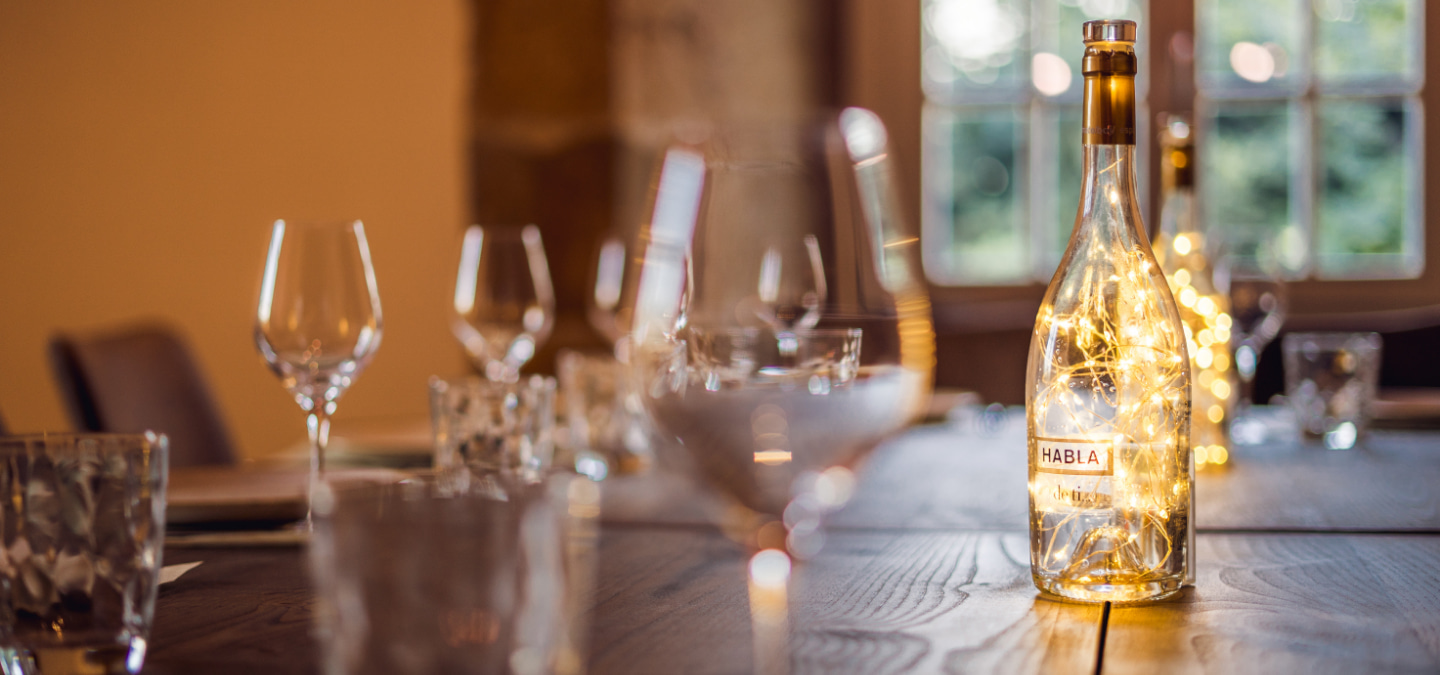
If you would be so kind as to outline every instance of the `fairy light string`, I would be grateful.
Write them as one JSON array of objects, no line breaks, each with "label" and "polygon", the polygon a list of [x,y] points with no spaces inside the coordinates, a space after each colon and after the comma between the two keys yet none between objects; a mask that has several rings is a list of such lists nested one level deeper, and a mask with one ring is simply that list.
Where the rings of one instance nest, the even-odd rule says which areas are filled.
[{"label": "fairy light string", "polygon": [[1189,370],[1184,344],[1189,335],[1176,335],[1152,281],[1154,264],[1146,254],[1094,236],[1084,252],[1094,264],[1075,266],[1085,276],[1054,302],[1066,311],[1048,305],[1040,312],[1040,330],[1048,334],[1046,355],[1032,408],[1032,430],[1109,442],[1114,465],[1112,475],[1094,480],[1089,493],[1068,495],[1069,504],[1107,505],[1108,522],[1097,525],[1083,520],[1096,511],[1085,508],[1063,508],[1066,500],[1042,494],[1032,478],[1032,497],[1040,507],[1032,531],[1041,545],[1041,563],[1048,572],[1078,583],[1141,583],[1173,574],[1167,567],[1186,533],[1189,499],[1189,406],[1182,394],[1188,384]]}]

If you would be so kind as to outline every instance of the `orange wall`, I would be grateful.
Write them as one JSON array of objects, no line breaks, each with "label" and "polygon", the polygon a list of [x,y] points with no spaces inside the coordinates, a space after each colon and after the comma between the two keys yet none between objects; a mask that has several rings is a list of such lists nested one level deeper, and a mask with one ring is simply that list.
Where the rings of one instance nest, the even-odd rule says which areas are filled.
[{"label": "orange wall", "polygon": [[464,0],[366,2],[253,0],[238,2],[48,0],[0,3],[0,412],[14,430],[64,429],[66,422],[44,358],[45,340],[56,330],[90,331],[141,317],[166,319],[187,333],[244,454],[261,457],[304,438],[302,414],[257,356],[251,337],[251,315],[270,222],[277,218],[360,218],[366,222],[384,310],[384,336],[378,356],[338,408],[337,431],[351,418],[426,413],[425,378],[461,372],[463,358],[447,330],[445,304],[459,228],[465,216],[465,129],[469,18]]}]

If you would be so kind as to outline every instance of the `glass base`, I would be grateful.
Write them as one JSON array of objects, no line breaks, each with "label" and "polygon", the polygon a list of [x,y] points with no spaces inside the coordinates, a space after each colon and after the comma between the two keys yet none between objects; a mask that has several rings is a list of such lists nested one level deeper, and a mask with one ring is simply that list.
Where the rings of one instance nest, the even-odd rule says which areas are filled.
[{"label": "glass base", "polygon": [[1043,592],[1064,601],[1094,604],[1109,602],[1117,604],[1143,603],[1161,600],[1176,594],[1183,587],[1183,578],[1179,576],[1141,583],[1120,583],[1078,582],[1032,575],[1035,585]]},{"label": "glass base", "polygon": [[52,647],[34,648],[11,646],[0,647],[0,670],[6,675],[114,675],[140,673],[146,651],[146,641],[141,638],[134,638],[127,644]]}]

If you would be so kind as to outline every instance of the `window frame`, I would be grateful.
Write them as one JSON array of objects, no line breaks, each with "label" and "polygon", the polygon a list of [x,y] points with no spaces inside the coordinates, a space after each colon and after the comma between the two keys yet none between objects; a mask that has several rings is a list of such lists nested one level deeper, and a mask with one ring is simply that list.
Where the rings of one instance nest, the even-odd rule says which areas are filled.
[{"label": "window frame", "polygon": [[[921,0],[845,0],[842,47],[842,102],[866,107],[878,113],[889,129],[892,150],[897,156],[898,187],[905,216],[918,219],[923,205],[920,189],[921,141],[921,112],[925,101],[921,86]],[[1295,316],[1398,309],[1440,304],[1440,172],[1423,168],[1440,166],[1440,146],[1433,133],[1426,133],[1421,119],[1421,196],[1424,267],[1419,277],[1408,279],[1354,280],[1306,280],[1290,283],[1291,314]],[[1047,282],[1005,286],[930,286],[937,330],[944,334],[994,331],[1031,326]],[[1142,31],[1150,56],[1149,111],[1195,111],[1197,102],[1193,63],[1177,68],[1167,55],[1174,34],[1194,31],[1195,11],[1193,0],[1155,0],[1148,7],[1150,27]],[[1440,11],[1425,11],[1420,60],[1427,74],[1440,73],[1440,49],[1425,49],[1425,43],[1440,44]],[[1155,222],[1158,199],[1158,143],[1149,143],[1144,164],[1148,173],[1146,224]],[[1440,110],[1440,87],[1423,86],[1418,98],[1425,110]]]}]

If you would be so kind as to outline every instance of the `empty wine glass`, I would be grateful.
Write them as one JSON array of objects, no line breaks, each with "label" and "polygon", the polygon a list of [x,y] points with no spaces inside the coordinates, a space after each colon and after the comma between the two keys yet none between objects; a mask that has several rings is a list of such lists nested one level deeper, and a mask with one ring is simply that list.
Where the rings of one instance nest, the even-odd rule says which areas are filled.
[{"label": "empty wine glass", "polygon": [[363,223],[296,223],[277,220],[273,226],[258,299],[254,336],[261,355],[307,415],[310,450],[310,495],[322,476],[330,419],[339,400],[374,356],[382,335],[382,313]]},{"label": "empty wine glass", "polygon": [[1252,445],[1265,441],[1265,425],[1251,414],[1255,377],[1259,358],[1264,349],[1279,333],[1284,324],[1288,303],[1282,268],[1276,260],[1262,249],[1255,254],[1226,256],[1217,270],[1217,285],[1228,285],[1233,320],[1231,339],[1235,355],[1234,360],[1240,383],[1240,393],[1231,427],[1232,438],[1237,444]]},{"label": "empty wine glass", "polygon": [[587,317],[591,326],[613,345],[621,341],[629,329],[631,306],[623,301],[627,286],[634,288],[635,265],[631,262],[625,239],[619,236],[608,236],[602,242],[597,257],[593,291],[587,302]]},{"label": "empty wine glass", "polygon": [[817,121],[725,126],[697,145],[675,144],[667,150],[652,198],[651,221],[638,240],[641,265],[634,303],[631,361],[648,411],[661,432],[683,446],[693,472],[727,502],[721,526],[757,554],[757,564],[788,554],[801,558],[815,554],[823,541],[820,517],[844,503],[854,484],[853,467],[883,439],[901,429],[922,410],[929,388],[934,346],[928,302],[918,260],[919,239],[895,212],[885,130],[877,115],[851,107]]},{"label": "empty wine glass", "polygon": [[487,226],[473,225],[465,231],[454,295],[452,330],[479,369],[492,381],[518,382],[520,368],[531,359],[550,334],[554,323],[555,305],[553,289],[539,229],[535,226]]}]

